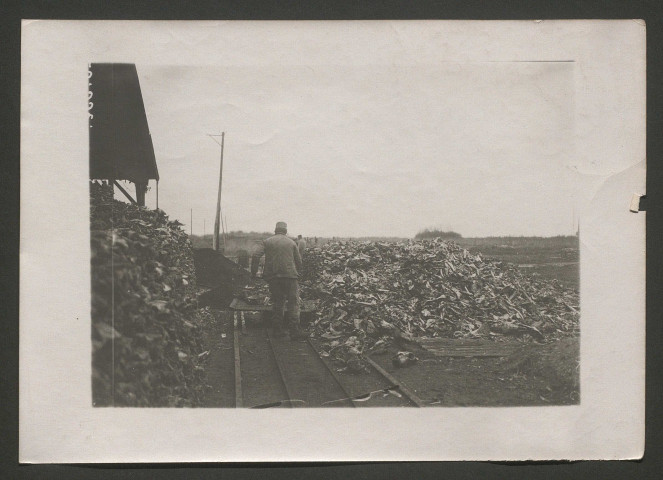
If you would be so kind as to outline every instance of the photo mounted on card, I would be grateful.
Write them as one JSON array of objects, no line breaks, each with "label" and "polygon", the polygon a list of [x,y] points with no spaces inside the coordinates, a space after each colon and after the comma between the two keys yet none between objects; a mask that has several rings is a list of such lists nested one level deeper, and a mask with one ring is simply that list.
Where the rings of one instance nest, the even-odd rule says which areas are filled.
[{"label": "photo mounted on card", "polygon": [[638,20],[600,21],[157,22],[24,20],[22,30],[21,174],[20,460],[25,463],[378,461],[385,460],[557,460],[641,458],[644,448],[645,216],[632,201],[645,193],[645,24]]}]

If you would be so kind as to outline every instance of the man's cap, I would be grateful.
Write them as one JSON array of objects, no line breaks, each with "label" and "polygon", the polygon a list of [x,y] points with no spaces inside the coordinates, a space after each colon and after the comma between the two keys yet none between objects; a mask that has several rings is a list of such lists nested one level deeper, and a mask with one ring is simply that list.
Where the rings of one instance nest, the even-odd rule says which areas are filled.
[{"label": "man's cap", "polygon": [[279,231],[280,230],[287,231],[287,223],[285,222],[277,222],[276,225],[275,230]]}]

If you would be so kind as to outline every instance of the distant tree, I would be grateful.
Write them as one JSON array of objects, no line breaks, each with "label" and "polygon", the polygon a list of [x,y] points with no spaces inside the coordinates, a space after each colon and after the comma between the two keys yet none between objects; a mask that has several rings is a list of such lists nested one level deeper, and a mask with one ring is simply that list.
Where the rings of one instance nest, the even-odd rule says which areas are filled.
[{"label": "distant tree", "polygon": [[418,232],[415,236],[415,240],[423,240],[427,239],[440,238],[444,239],[453,240],[462,238],[462,235],[456,232],[450,231],[443,231],[436,229],[428,229],[428,228]]}]

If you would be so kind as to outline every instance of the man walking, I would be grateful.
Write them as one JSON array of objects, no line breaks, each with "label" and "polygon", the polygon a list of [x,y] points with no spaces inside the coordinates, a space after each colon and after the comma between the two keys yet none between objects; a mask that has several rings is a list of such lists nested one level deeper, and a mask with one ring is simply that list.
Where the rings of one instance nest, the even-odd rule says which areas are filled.
[{"label": "man walking", "polygon": [[307,245],[306,241],[302,237],[302,235],[298,235],[297,244],[298,249],[301,257],[303,258],[304,253],[306,249]]},{"label": "man walking", "polygon": [[[283,222],[276,222],[275,235],[263,241],[262,248],[253,256],[253,263],[257,264],[263,253],[265,260],[263,276],[268,283],[273,304],[273,336],[283,336],[283,321],[285,310],[285,303],[288,303],[287,320],[291,339],[296,340],[307,338],[300,328],[300,308],[299,303],[298,280],[302,267],[302,262],[297,243],[291,239],[287,237],[287,224]],[[256,271],[252,267],[252,272],[255,276]]]}]

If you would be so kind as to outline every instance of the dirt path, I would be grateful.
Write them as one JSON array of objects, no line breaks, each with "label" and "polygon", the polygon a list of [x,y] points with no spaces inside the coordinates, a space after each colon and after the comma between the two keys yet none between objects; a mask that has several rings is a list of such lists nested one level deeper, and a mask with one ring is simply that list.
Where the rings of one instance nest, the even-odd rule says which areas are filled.
[{"label": "dirt path", "polygon": [[234,372],[234,359],[232,329],[232,315],[222,311],[214,311],[217,322],[208,329],[206,341],[210,353],[206,363],[206,371],[207,383],[210,387],[206,396],[205,407],[235,407]]},{"label": "dirt path", "polygon": [[250,407],[282,401],[287,399],[287,394],[280,379],[278,369],[276,365],[264,330],[249,329],[240,336],[240,345],[243,403],[244,407]]},{"label": "dirt path", "polygon": [[[416,365],[398,369],[392,365],[391,358],[397,352],[395,348],[371,357],[380,366],[411,390],[429,406],[453,407],[468,406],[533,406],[577,404],[579,399],[578,373],[576,367],[579,356],[578,338],[571,338],[551,345],[526,347],[510,357],[440,357],[415,346],[410,348],[419,359]],[[258,325],[249,327],[240,337],[243,407],[251,407],[285,400],[287,396],[264,328]],[[281,358],[282,367],[292,395],[305,402],[307,407],[316,407],[331,399],[339,397],[338,388],[333,377],[317,359],[309,357],[306,343],[280,339],[274,341],[275,350]],[[210,353],[206,365],[207,382],[209,386],[205,407],[235,408],[235,372],[232,313],[216,311],[217,321],[209,330],[207,337]],[[336,372],[337,376],[350,395],[357,395],[386,387],[373,375]],[[389,395],[376,395],[366,402],[356,404],[361,407],[404,406],[400,400]],[[337,372],[339,366],[327,361],[330,368]]]},{"label": "dirt path", "polygon": [[418,364],[404,368],[394,368],[390,359],[395,350],[372,357],[378,364],[413,391],[430,406],[452,407],[459,406],[535,406],[575,404],[579,402],[579,390],[577,372],[570,371],[577,363],[579,352],[577,338],[560,342],[561,348],[556,344],[545,346],[531,346],[508,357],[438,357],[420,349],[413,349],[419,359]]}]

